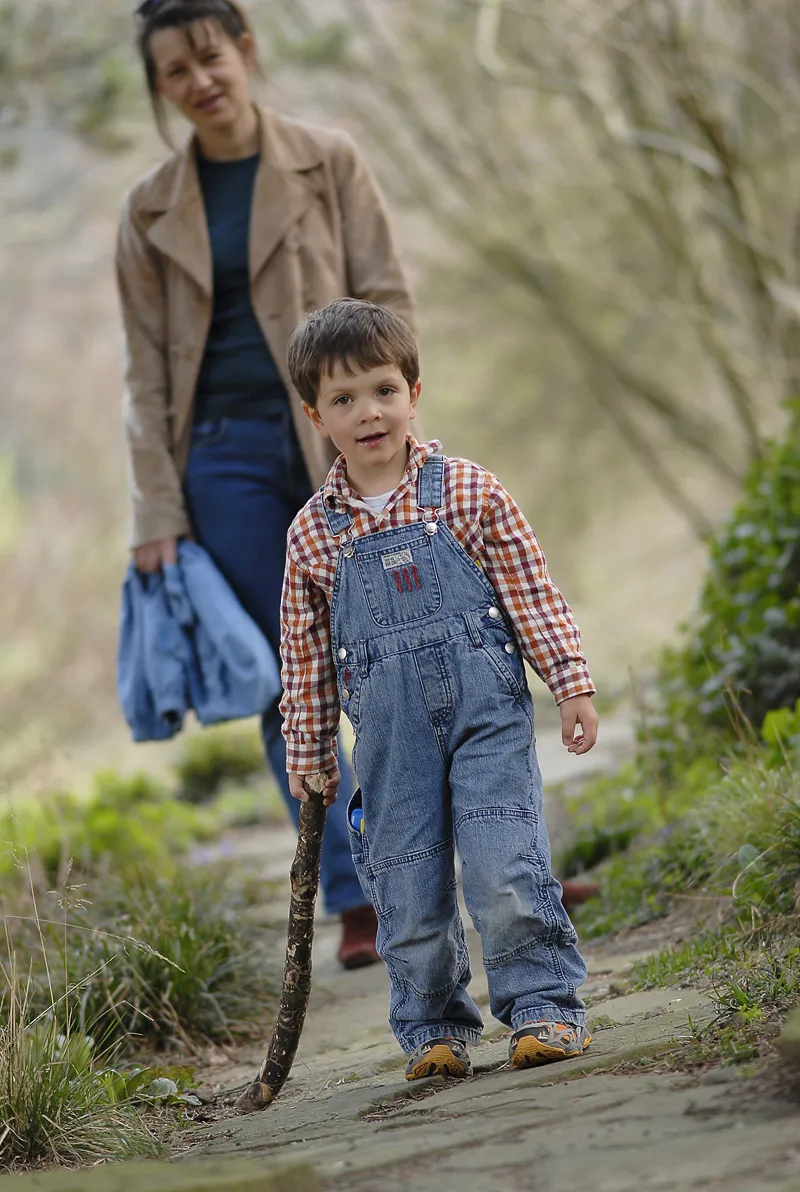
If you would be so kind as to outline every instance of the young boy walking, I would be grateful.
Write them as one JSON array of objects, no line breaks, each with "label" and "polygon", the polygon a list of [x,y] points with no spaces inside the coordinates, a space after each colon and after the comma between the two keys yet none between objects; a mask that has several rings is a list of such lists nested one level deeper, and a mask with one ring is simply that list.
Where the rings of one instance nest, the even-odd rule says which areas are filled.
[{"label": "young boy walking", "polygon": [[461,856],[464,899],[481,939],[492,1014],[513,1029],[509,1059],[517,1069],[578,1055],[591,1042],[577,990],[587,973],[551,867],[524,656],[548,684],[560,708],[564,744],[575,755],[591,750],[598,732],[591,685],[572,612],[549,577],[539,544],[519,509],[494,476],[475,463],[444,457],[438,443],[419,445],[408,432],[420,395],[418,352],[410,331],[398,315],[368,302],[344,299],[308,316],[289,345],[289,370],[311,421],[341,452],[322,489],[309,501],[290,527],[282,612],[283,704],[290,788],[304,802],[303,778],[326,773],[326,802],[334,801],[339,779],[335,748],[341,708],[355,730],[354,764],[360,785],[348,808],[353,854],[362,887],[379,915],[377,946],[390,974],[390,1026],[408,1057],[408,1080],[439,1073],[465,1077],[471,1070],[467,1046],[479,1042],[484,1022],[467,989],[472,974],[456,895],[455,848]]}]

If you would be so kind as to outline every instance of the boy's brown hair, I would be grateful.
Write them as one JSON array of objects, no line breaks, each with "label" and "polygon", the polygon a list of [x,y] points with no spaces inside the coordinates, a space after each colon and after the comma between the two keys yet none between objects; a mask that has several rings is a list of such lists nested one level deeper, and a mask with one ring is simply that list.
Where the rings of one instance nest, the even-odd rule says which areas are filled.
[{"label": "boy's brown hair", "polygon": [[343,298],[309,314],[292,335],[287,352],[288,367],[293,384],[306,404],[316,409],[321,377],[330,374],[338,362],[350,376],[355,374],[357,368],[365,370],[391,364],[399,369],[411,388],[418,382],[420,372],[418,349],[411,330],[402,318],[387,308],[364,300]]}]

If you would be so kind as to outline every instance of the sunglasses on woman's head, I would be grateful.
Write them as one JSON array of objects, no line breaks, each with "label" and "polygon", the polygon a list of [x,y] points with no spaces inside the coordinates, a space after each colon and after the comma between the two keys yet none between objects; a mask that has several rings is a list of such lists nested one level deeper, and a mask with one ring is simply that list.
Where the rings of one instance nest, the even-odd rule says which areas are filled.
[{"label": "sunglasses on woman's head", "polygon": [[[144,0],[135,10],[135,16],[145,18],[150,16],[160,7],[162,0]],[[229,9],[234,6],[228,5]]]}]

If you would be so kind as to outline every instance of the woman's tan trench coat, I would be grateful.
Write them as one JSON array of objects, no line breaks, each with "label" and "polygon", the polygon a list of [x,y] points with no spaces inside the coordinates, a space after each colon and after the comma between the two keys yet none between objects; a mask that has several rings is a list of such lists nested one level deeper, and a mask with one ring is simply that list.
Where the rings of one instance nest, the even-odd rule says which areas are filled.
[{"label": "woman's tan trench coat", "polygon": [[[210,243],[193,142],[139,182],[127,199],[119,231],[116,262],[127,349],[125,412],[133,503],[132,547],[189,532],[181,481],[189,451],[195,390],[212,316],[212,264]],[[306,417],[288,376],[285,357],[288,339],[306,313],[342,296],[355,296],[390,306],[410,322],[414,321],[408,288],[394,246],[383,199],[372,176],[349,137],[339,132],[314,128],[271,112],[260,111],[261,157],[255,183],[249,246],[252,296],[255,313],[288,390],[299,441],[313,486],[322,483],[333,457]]]}]

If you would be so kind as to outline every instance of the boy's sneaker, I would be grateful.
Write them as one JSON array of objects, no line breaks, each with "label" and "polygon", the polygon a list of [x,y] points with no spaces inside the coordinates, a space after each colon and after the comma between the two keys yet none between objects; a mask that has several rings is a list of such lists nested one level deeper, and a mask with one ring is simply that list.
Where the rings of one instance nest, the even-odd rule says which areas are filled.
[{"label": "boy's sneaker", "polygon": [[438,1038],[427,1042],[410,1054],[405,1071],[405,1078],[410,1081],[437,1075],[461,1078],[471,1075],[471,1063],[466,1046],[461,1041],[451,1038]]},{"label": "boy's sneaker", "polygon": [[509,1049],[509,1058],[513,1068],[522,1069],[581,1055],[588,1047],[592,1038],[587,1028],[549,1021],[527,1023],[513,1034]]}]

